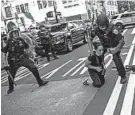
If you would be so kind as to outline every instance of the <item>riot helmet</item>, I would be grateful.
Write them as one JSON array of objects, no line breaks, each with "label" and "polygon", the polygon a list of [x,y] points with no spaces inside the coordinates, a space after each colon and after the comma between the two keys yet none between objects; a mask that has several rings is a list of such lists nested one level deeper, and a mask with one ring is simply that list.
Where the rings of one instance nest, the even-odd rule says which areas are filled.
[{"label": "riot helmet", "polygon": [[99,28],[99,29],[104,30],[109,26],[109,21],[105,14],[100,14],[97,18],[97,24]]}]

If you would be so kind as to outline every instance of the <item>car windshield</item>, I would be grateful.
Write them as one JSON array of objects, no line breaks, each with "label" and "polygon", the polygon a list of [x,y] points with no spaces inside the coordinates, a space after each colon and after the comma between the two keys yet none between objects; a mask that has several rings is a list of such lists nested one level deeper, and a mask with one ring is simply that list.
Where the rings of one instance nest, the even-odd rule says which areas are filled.
[{"label": "car windshield", "polygon": [[67,28],[67,24],[66,23],[58,25],[49,27],[51,28],[51,32],[58,32],[66,29]]},{"label": "car windshield", "polygon": [[119,16],[117,15],[118,16],[113,16],[112,19],[115,19]]}]

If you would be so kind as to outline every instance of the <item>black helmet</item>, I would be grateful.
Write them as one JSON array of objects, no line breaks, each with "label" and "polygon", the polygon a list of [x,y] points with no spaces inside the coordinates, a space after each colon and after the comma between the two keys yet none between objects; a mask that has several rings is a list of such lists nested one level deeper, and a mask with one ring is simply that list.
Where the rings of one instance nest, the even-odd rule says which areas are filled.
[{"label": "black helmet", "polygon": [[44,24],[40,24],[39,27],[40,30],[42,28],[46,26]]},{"label": "black helmet", "polygon": [[106,28],[109,24],[109,21],[105,14],[100,14],[97,18],[97,22],[98,26],[106,26]]},{"label": "black helmet", "polygon": [[12,38],[13,37],[12,33],[13,35],[13,32],[17,32],[19,36],[20,32],[20,29],[15,26],[9,31],[9,37]]}]

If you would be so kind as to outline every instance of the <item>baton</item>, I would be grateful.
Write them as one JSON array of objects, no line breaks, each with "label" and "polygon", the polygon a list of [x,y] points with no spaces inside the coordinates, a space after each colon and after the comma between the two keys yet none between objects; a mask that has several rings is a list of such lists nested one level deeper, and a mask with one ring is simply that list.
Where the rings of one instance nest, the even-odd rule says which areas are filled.
[{"label": "baton", "polygon": [[14,80],[13,77],[7,68],[5,66],[5,69],[7,73],[11,79],[14,85],[17,86],[17,85]]}]

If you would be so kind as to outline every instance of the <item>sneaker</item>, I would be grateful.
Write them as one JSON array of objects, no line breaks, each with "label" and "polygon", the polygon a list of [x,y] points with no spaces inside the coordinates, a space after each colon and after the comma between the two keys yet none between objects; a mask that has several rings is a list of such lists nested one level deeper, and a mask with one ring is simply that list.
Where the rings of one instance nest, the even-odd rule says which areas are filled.
[{"label": "sneaker", "polygon": [[59,57],[58,56],[54,56],[54,59],[59,59]]},{"label": "sneaker", "polygon": [[88,79],[84,81],[83,84],[84,85],[89,85],[88,80]]},{"label": "sneaker", "polygon": [[13,88],[9,88],[7,92],[7,94],[9,94],[13,92]]},{"label": "sneaker", "polygon": [[50,81],[44,81],[40,84],[38,85],[40,86],[44,86],[45,85]]},{"label": "sneaker", "polygon": [[121,77],[120,83],[123,84],[127,82],[127,77]]}]

